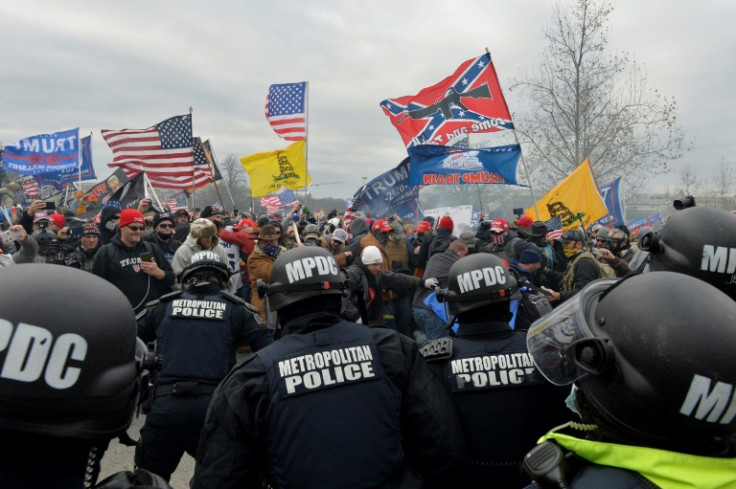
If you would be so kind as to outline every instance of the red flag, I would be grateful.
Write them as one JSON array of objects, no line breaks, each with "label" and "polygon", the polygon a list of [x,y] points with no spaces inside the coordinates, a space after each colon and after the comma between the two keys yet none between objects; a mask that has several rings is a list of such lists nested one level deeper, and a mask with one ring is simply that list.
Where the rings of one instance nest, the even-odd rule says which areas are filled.
[{"label": "red flag", "polygon": [[192,186],[194,173],[194,154],[191,115],[173,117],[146,129],[101,130],[102,135],[113,153],[113,162],[107,165],[113,167],[122,167],[130,178],[144,170],[152,186],[159,188],[184,189]]},{"label": "red flag", "polygon": [[298,82],[300,83],[274,84],[269,87],[265,108],[266,117],[275,132],[282,138],[289,141],[298,141],[306,139],[306,82]]},{"label": "red flag", "polygon": [[450,76],[437,84],[422,90],[416,95],[384,100],[380,105],[396,127],[407,147],[422,144],[447,144],[462,134],[491,132],[513,128],[510,113],[503,96],[490,55],[486,53],[478,58],[467,60]]}]

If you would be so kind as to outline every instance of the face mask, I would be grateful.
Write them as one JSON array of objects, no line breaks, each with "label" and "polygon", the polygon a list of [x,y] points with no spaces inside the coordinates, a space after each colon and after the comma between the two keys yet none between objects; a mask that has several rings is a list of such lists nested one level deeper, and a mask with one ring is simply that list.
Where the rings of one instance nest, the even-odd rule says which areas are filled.
[{"label": "face mask", "polygon": [[504,244],[505,240],[505,235],[501,234],[492,233],[491,238],[492,241],[494,245],[498,246],[502,246]]},{"label": "face mask", "polygon": [[619,253],[622,249],[623,248],[622,243],[621,241],[615,240],[609,240],[608,245],[609,250],[615,255]]},{"label": "face mask", "polygon": [[565,247],[563,250],[565,255],[567,258],[571,258],[577,254],[579,250],[577,249],[579,248],[569,248]]},{"label": "face mask", "polygon": [[262,250],[267,256],[271,257],[275,257],[279,250],[278,246],[269,243],[262,248]]},{"label": "face mask", "polygon": [[170,239],[172,235],[171,233],[167,234],[161,232],[157,232],[157,235],[160,240],[165,241],[169,240]]},{"label": "face mask", "polygon": [[105,223],[105,228],[109,230],[110,231],[115,231],[115,230],[117,226],[117,222],[109,220]]}]

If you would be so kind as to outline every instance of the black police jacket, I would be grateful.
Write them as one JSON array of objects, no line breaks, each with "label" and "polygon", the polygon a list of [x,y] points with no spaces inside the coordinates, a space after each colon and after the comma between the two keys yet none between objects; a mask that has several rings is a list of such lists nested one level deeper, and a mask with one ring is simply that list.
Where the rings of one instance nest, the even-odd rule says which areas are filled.
[{"label": "black police jacket", "polygon": [[521,476],[520,466],[524,456],[548,430],[569,420],[571,414],[563,403],[570,389],[557,387],[547,382],[537,370],[527,349],[525,333],[513,331],[507,322],[491,322],[486,323],[460,324],[456,338],[442,338],[426,344],[421,350],[434,374],[443,381],[458,410],[470,455],[464,471],[465,479],[460,487],[489,487],[490,482],[493,487],[518,487],[530,479]]},{"label": "black police jacket", "polygon": [[246,308],[250,306],[239,298],[221,290],[216,284],[209,283],[189,288],[185,291],[169,294],[151,304],[152,308],[138,321],[138,336],[145,342],[156,340],[156,354],[161,357],[161,366],[156,384],[171,384],[182,379],[215,384],[224,378],[236,362],[236,351],[239,346],[250,345],[254,351],[271,344],[273,340],[268,330],[258,324],[252,311]]},{"label": "black police jacket", "polygon": [[[428,369],[412,340],[387,328],[371,328],[342,320],[334,314],[323,312],[303,316],[285,324],[283,338],[237,366],[215,392],[202,433],[192,488],[260,488],[259,473],[262,469],[271,485],[280,488],[381,488],[451,486],[464,453],[461,430],[451,402],[442,386]],[[414,471],[418,471],[426,480],[424,486]]]}]

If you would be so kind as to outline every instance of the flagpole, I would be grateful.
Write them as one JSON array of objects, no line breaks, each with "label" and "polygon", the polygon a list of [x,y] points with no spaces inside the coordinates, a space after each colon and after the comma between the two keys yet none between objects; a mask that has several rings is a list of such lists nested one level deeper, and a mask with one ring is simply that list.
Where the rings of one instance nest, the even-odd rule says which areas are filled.
[{"label": "flagpole", "polygon": [[[589,156],[584,159],[588,161],[588,166],[595,185],[597,190],[600,196],[600,186],[597,178],[593,169],[591,161]],[[608,228],[613,230],[613,224],[612,217],[609,210],[607,205],[605,205],[605,200],[604,203],[607,211],[606,215],[608,219]]]},{"label": "flagpole", "polygon": [[[216,159],[214,155],[214,147],[210,141],[209,145],[211,152],[208,154],[211,158],[212,167],[211,170],[212,174],[213,182],[215,182]],[[235,204],[234,199],[230,190],[229,185],[225,186],[231,200],[232,206],[234,209],[236,206],[236,202]]]},{"label": "flagpole", "polygon": [[144,180],[144,187],[146,191],[146,192],[150,191],[155,200],[157,205],[160,210],[163,210],[163,207],[150,181],[147,176],[146,172],[144,171],[143,170]]},{"label": "flagpole", "polygon": [[[206,150],[202,141],[201,138],[197,138],[197,140],[210,168],[210,171],[212,179],[212,183],[215,187],[218,197],[223,208],[223,212],[227,215],[227,211],[217,184],[214,178],[214,173],[212,170],[212,162],[209,154]],[[194,173],[192,178],[194,179]],[[194,186],[194,181],[193,182],[193,188]]]},{"label": "flagpole", "polygon": [[[536,219],[534,220],[540,220],[540,215],[537,206],[537,200],[534,193],[532,183],[529,177],[528,169],[525,160],[520,149],[520,159],[522,163],[524,170],[526,179],[529,186],[530,193],[533,200]],[[521,148],[518,136],[516,132],[514,127],[512,130],[516,144]],[[496,79],[496,83],[503,95],[503,90],[496,74],[494,70],[494,75]],[[486,47],[485,49],[490,59],[491,57],[490,50]],[[505,96],[503,96],[504,103],[505,103]]]},{"label": "flagpole", "polygon": [[305,194],[304,198],[305,202],[305,206],[307,204],[308,186],[308,142],[309,100],[308,93],[309,95],[309,81],[306,81],[305,84],[305,156]]}]

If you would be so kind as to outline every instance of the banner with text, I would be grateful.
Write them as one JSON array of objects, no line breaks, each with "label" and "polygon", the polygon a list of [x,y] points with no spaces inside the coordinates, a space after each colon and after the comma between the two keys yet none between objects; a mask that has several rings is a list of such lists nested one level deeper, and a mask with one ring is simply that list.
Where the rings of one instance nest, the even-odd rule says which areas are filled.
[{"label": "banner with text", "polygon": [[501,184],[518,185],[516,175],[518,162],[521,154],[520,145],[511,145],[488,148],[466,149],[446,146],[426,145],[421,145],[408,148],[411,161],[409,183],[413,185],[458,184]]},{"label": "banner with text", "polygon": [[79,160],[79,145],[78,128],[55,133],[32,136],[21,140],[14,144],[5,146],[2,159],[2,168],[6,171],[10,171],[25,175],[36,175],[44,173],[57,173],[71,170],[77,171]]}]

